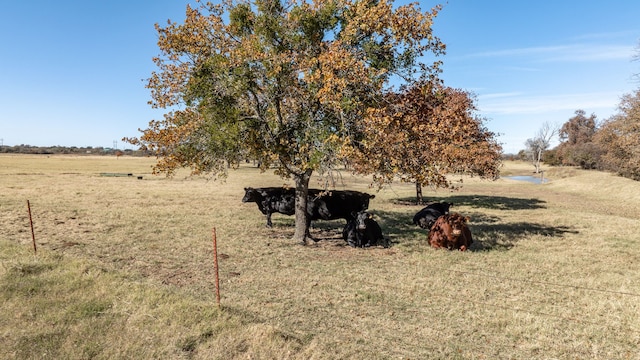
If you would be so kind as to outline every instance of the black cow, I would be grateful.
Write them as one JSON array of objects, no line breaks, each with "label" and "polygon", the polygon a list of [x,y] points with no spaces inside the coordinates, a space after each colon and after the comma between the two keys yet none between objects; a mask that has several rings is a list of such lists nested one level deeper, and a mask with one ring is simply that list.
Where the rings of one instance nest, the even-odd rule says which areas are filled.
[{"label": "black cow", "polygon": [[380,245],[386,247],[390,246],[386,238],[382,235],[382,231],[378,223],[374,220],[372,215],[366,211],[363,210],[352,215],[354,219],[349,220],[343,230],[343,237],[349,246],[354,247],[366,247]]},{"label": "black cow", "polygon": [[295,212],[295,190],[291,188],[276,187],[256,188],[249,187],[244,189],[245,194],[241,202],[253,202],[257,203],[259,209],[266,217],[268,227],[272,227],[271,217],[272,213],[281,213],[287,215],[293,215]]},{"label": "black cow", "polygon": [[448,214],[450,206],[453,206],[453,203],[441,202],[430,204],[416,213],[413,219],[413,223],[424,229],[430,229],[436,221],[440,216]]},{"label": "black cow", "polygon": [[309,201],[311,204],[308,208],[309,215],[309,220],[322,220],[345,219],[348,221],[354,219],[355,214],[363,210],[368,209],[370,199],[376,198],[375,196],[357,191],[349,190],[329,190],[325,191],[316,189],[309,189]]},{"label": "black cow", "polygon": [[[327,191],[316,189],[308,189],[307,205],[308,221],[317,220],[328,220],[344,218],[348,220],[353,219],[352,213],[367,209],[369,204],[369,200],[376,196],[360,192],[347,190],[341,191],[336,190],[332,191]],[[256,202],[260,211],[266,215],[268,228],[272,226],[271,217],[272,213],[281,213],[285,215],[295,215],[295,189],[291,188],[276,187],[256,188],[247,187],[242,202]]]}]

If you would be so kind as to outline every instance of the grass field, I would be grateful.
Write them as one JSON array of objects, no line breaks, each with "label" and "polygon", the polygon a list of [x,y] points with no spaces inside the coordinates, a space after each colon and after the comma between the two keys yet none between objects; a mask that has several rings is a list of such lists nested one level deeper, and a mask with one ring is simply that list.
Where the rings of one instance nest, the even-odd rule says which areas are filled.
[{"label": "grass field", "polygon": [[[274,186],[291,183],[247,165],[231,173],[226,182],[186,177],[186,171],[171,179],[151,175],[151,158],[2,155],[0,159],[0,345],[0,359],[161,359],[174,358],[197,359],[640,359],[640,183],[601,172],[587,172],[572,168],[547,168],[545,176],[552,181],[542,185],[503,179],[491,182],[466,177],[461,191],[424,191],[429,201],[453,201],[452,210],[471,217],[470,227],[475,241],[469,252],[456,252],[428,248],[425,231],[410,223],[413,216],[421,207],[415,204],[412,184],[396,184],[379,192],[368,187],[371,180],[343,173],[336,188],[358,190],[376,194],[369,207],[392,242],[392,248],[352,249],[340,237],[343,221],[317,222],[311,234],[323,240],[305,247],[293,241],[293,217],[274,215],[274,227],[269,229],[255,204],[240,202],[246,186]],[[220,260],[221,309],[216,306],[211,232],[215,226]],[[534,166],[509,161],[502,170],[505,175],[530,174]],[[30,200],[38,254],[33,252],[27,200]]]}]

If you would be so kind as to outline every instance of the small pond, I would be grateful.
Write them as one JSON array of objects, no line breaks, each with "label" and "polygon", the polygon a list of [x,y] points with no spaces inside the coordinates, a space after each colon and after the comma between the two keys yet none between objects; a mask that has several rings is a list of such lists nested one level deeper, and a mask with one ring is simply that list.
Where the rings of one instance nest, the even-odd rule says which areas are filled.
[{"label": "small pond", "polygon": [[[503,178],[514,180],[523,181],[539,184],[541,183],[541,177],[539,176],[530,176],[526,175],[528,176],[507,176]],[[546,183],[550,180],[546,178],[545,177],[543,183]]]}]

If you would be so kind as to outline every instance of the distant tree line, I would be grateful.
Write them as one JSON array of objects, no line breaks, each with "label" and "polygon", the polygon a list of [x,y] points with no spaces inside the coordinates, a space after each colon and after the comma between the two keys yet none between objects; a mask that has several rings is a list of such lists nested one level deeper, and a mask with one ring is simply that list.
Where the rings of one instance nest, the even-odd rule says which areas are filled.
[{"label": "distant tree line", "polygon": [[[640,181],[640,89],[633,93],[624,95],[618,107],[618,112],[604,121],[598,121],[595,114],[588,115],[582,110],[577,110],[574,116],[561,126],[558,131],[560,144],[554,148],[543,153],[542,160],[549,165],[555,165],[578,166],[584,169],[594,169],[614,172],[621,176]],[[523,150],[519,155],[527,158],[527,151]]]},{"label": "distant tree line", "polygon": [[10,146],[0,146],[0,153],[31,154],[64,154],[87,155],[115,155],[138,156],[149,156],[148,152],[140,150],[125,149],[123,150],[105,147],[79,147],[73,146],[69,147],[63,146],[36,146],[21,144],[22,145]]}]

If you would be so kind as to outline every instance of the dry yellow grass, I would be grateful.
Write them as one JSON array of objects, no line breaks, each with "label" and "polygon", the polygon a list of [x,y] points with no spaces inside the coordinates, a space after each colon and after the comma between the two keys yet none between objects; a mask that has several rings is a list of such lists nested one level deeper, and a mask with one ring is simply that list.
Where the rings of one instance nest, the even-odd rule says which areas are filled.
[{"label": "dry yellow grass", "polygon": [[[409,184],[398,184],[379,192],[368,188],[369,180],[344,173],[338,187],[376,193],[369,207],[394,245],[388,249],[351,249],[339,238],[343,221],[319,222],[312,232],[323,240],[306,248],[291,241],[293,218],[274,214],[274,229],[268,229],[255,204],[241,204],[244,186],[274,186],[286,181],[247,165],[232,173],[226,182],[186,178],[186,171],[172,179],[150,176],[153,159],[124,157],[0,156],[0,260],[0,298],[4,303],[0,319],[0,347],[9,358],[88,358],[305,359],[368,358],[375,359],[462,358],[466,359],[539,358],[637,359],[640,345],[640,183],[606,174],[569,169],[546,169],[551,183],[539,185],[503,179],[491,182],[466,177],[460,192],[425,192],[428,199],[453,201],[452,210],[472,217],[471,228],[476,243],[465,253],[433,250],[426,245],[426,233],[410,223],[420,206],[411,204],[415,189]],[[213,276],[211,230],[215,226],[219,240],[222,310],[216,309]],[[39,255],[32,255],[26,200],[31,201]],[[505,174],[529,173],[524,164],[506,163]],[[106,177],[100,173],[133,173],[133,177]]]}]

